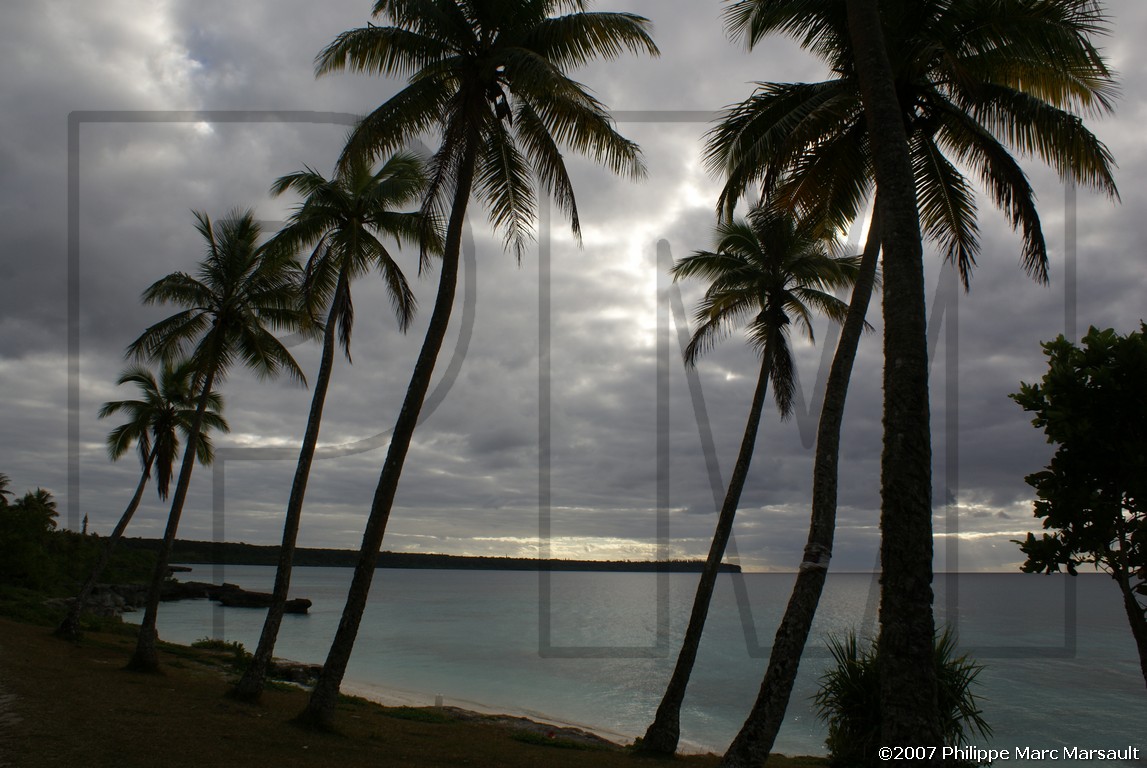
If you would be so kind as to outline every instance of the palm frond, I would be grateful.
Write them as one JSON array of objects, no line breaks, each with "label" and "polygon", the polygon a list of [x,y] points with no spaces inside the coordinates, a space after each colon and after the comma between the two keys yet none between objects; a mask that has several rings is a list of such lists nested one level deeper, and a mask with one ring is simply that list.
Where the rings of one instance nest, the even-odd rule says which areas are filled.
[{"label": "palm frond", "polygon": [[500,122],[485,130],[483,145],[480,151],[475,183],[478,194],[488,202],[490,221],[504,232],[506,248],[512,247],[520,264],[524,247],[532,236],[531,223],[535,217],[536,203],[529,167],[507,131]]},{"label": "palm frond", "polygon": [[377,73],[389,76],[404,76],[418,71],[427,65],[438,60],[449,51],[448,47],[435,38],[413,31],[396,27],[379,27],[370,26],[344,31],[319,53],[315,60],[315,75],[320,76],[343,70]]},{"label": "palm frond", "polygon": [[917,134],[912,137],[912,156],[921,226],[927,236],[945,247],[946,258],[957,265],[966,291],[970,286],[970,274],[980,247],[974,195],[968,182],[955,166],[945,158],[931,137]]},{"label": "palm frond", "polygon": [[635,14],[614,12],[596,13],[578,12],[571,14],[543,19],[531,28],[526,36],[519,44],[536,52],[561,68],[580,66],[597,58],[615,58],[625,53],[659,55],[659,50],[649,34],[651,23],[647,18]]},{"label": "palm frond", "polygon": [[1019,91],[992,85],[983,85],[981,100],[969,106],[969,113],[994,134],[1003,138],[1022,153],[1038,156],[1057,171],[1062,178],[1073,177],[1082,184],[1101,190],[1114,199],[1119,199],[1113,176],[1114,159],[1108,148],[1085,127],[1081,118]]}]

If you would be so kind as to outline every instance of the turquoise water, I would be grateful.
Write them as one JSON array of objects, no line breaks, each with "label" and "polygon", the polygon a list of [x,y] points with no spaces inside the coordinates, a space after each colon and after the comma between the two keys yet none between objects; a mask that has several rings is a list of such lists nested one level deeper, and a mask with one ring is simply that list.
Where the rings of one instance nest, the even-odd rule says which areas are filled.
[{"label": "turquoise water", "polygon": [[[400,690],[410,701],[430,705],[439,694],[445,703],[544,716],[629,736],[640,735],[649,723],[674,663],[697,578],[690,574],[536,573],[486,571],[379,570],[346,680]],[[976,745],[995,748],[1079,746],[1101,748],[1139,747],[1147,758],[1147,694],[1116,586],[1105,575],[1085,575],[1074,580],[1019,574],[966,574],[936,577],[937,617],[958,627],[962,649],[986,665],[979,689],[994,736]],[[742,581],[747,602],[738,602],[733,576],[722,574],[682,716],[682,738],[698,749],[722,751],[740,726],[754,698],[767,661],[767,649],[794,581],[790,574],[745,574]],[[876,605],[875,581],[870,574],[831,574],[776,749],[782,753],[823,754],[824,729],[809,701],[828,660],[823,638],[853,628],[873,633]],[[313,600],[310,615],[285,617],[276,654],[321,664],[338,621],[350,576],[349,568],[296,568],[291,595]],[[255,647],[262,624],[263,611],[221,608],[204,600],[162,604],[159,620],[160,637],[181,644],[214,635]],[[274,568],[197,566],[185,579],[228,581],[253,590],[270,590]]]}]

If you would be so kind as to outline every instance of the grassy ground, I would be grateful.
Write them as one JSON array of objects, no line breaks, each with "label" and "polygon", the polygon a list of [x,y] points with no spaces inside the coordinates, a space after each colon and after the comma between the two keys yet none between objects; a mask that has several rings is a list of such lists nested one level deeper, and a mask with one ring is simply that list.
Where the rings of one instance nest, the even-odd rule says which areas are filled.
[{"label": "grassy ground", "polygon": [[[654,768],[671,762],[638,757],[620,748],[586,746],[545,729],[524,730],[504,721],[447,710],[381,707],[359,699],[345,699],[337,715],[339,733],[313,733],[288,723],[303,707],[306,692],[284,686],[268,691],[260,705],[244,705],[224,697],[231,675],[229,654],[166,645],[161,649],[162,675],[143,675],[122,670],[135,641],[128,634],[88,634],[78,646],[52,638],[48,628],[0,618],[0,766],[111,768],[200,768],[244,766],[312,766],[424,768],[446,766]],[[716,756],[693,756],[670,761],[684,768],[703,768],[718,763]],[[822,758],[770,760],[778,768],[827,765]]]}]

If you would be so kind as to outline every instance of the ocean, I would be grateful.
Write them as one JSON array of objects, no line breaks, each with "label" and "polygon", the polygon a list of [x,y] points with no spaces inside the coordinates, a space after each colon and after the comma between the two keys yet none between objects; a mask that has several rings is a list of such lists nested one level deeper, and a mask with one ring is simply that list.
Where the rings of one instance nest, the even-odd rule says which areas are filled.
[{"label": "ocean", "polygon": [[[675,662],[696,583],[696,574],[588,573],[427,570],[379,570],[343,689],[372,694],[383,700],[429,706],[434,703],[524,715],[587,727],[625,741],[645,732]],[[1038,749],[1140,747],[1140,758],[1147,758],[1147,693],[1116,585],[1104,575],[1046,576],[1019,574],[936,575],[936,619],[957,629],[961,650],[985,666],[976,692],[994,736],[973,742],[984,749]],[[682,744],[694,751],[723,751],[747,715],[767,664],[768,649],[794,580],[793,574],[721,574],[682,715]],[[830,574],[786,717],[774,749],[785,754],[824,754],[825,725],[817,718],[811,699],[830,660],[824,639],[854,629],[863,636],[876,632],[877,585],[872,574]],[[338,621],[351,575],[350,568],[295,568],[291,596],[313,600],[309,615],[285,617],[275,655],[321,664]],[[182,643],[215,636],[256,647],[264,611],[221,607],[204,599],[162,604],[157,625],[162,639]],[[270,591],[274,567],[198,565],[181,579],[231,582],[248,589]],[[1128,762],[1094,761],[1094,765],[1147,765],[1144,759]],[[1063,765],[1062,761],[1024,760],[1025,765]]]}]

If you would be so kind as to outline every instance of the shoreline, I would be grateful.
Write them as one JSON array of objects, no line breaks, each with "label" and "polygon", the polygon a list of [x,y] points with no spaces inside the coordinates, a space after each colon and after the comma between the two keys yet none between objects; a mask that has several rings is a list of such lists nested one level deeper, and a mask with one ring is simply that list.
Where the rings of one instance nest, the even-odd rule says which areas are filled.
[{"label": "shoreline", "polygon": [[382,685],[351,680],[344,682],[339,691],[343,694],[358,697],[386,707],[434,708],[446,711],[466,719],[478,718],[510,724],[517,723],[529,730],[543,735],[558,733],[563,736],[577,738],[579,734],[590,735],[592,741],[601,741],[622,749],[633,741],[632,737],[600,727],[561,719],[529,710],[490,706],[470,700],[452,698],[439,694],[430,695],[401,690]]},{"label": "shoreline", "polygon": [[[341,692],[388,706],[433,707],[437,696],[443,696],[443,704],[487,716],[502,716],[506,718],[523,718],[558,728],[571,728],[586,732],[619,746],[628,746],[643,735],[651,719],[639,722],[629,707],[599,707],[580,698],[564,709],[562,696],[534,695],[534,691],[523,691],[520,697],[507,696],[502,689],[486,691],[467,683],[467,678],[448,679],[446,675],[431,671],[417,679],[412,675],[400,674],[395,681],[386,680],[368,672],[365,677],[355,677],[349,671],[341,686]],[[258,630],[249,628],[247,610],[213,605],[210,617],[216,625],[203,624],[202,631],[187,632],[184,626],[169,637],[176,642],[188,645],[219,630],[218,615],[244,617],[233,626],[228,618],[228,630],[222,635],[228,640],[241,642],[251,651],[258,637]],[[189,569],[178,574],[179,580],[235,581],[245,589],[265,590],[267,585],[253,578],[248,579],[246,570],[223,574],[215,573],[210,565],[183,562],[178,565]],[[714,737],[709,739],[680,739],[678,753],[689,755],[722,754],[728,746],[728,740],[721,741],[720,734],[704,732],[693,735]],[[309,648],[289,648],[284,644],[281,661],[302,666],[322,666],[324,652]],[[324,595],[311,593],[300,587],[298,594],[316,600],[312,614],[317,614],[328,620]],[[815,755],[823,753],[818,746],[796,748],[790,747],[796,753]],[[123,615],[124,623],[138,624],[141,615],[133,612]],[[182,602],[190,610],[194,604],[208,604],[208,600],[190,599]],[[168,637],[161,619],[159,628],[161,640]],[[238,566],[263,571],[265,566]],[[656,700],[650,697],[651,706],[656,706]],[[261,613],[256,608],[252,615]],[[248,637],[248,628],[254,633]]]},{"label": "shoreline", "polygon": [[[449,695],[449,690],[409,689],[383,683],[347,677],[339,688],[341,693],[362,698],[385,707],[436,707],[438,698],[442,697],[443,707],[484,717],[528,721],[543,726],[582,732],[615,746],[625,748],[644,734],[616,730],[605,725],[588,723],[581,720],[526,707],[519,707],[509,703],[498,704]],[[685,755],[722,754],[727,746],[706,745],[682,738],[679,743],[678,754]],[[199,578],[215,579],[206,564],[182,562],[173,564],[178,569],[177,580],[195,574]],[[289,657],[275,657],[282,663],[300,667],[321,666],[323,660],[305,661]],[[120,615],[125,624],[137,625],[142,614],[134,609]],[[202,601],[218,602],[208,598],[189,598],[181,600],[191,603]],[[180,638],[173,643],[190,647],[192,641]],[[310,686],[302,683],[303,688],[309,690]],[[161,631],[160,640],[166,642]],[[219,605],[222,610],[233,610]]]},{"label": "shoreline", "polygon": [[[498,766],[502,768],[633,768],[641,760],[630,751],[574,727],[552,725],[501,714],[486,715],[452,706],[387,708],[353,694],[365,693],[425,704],[425,698],[372,686],[348,685],[338,705],[334,732],[301,728],[291,722],[304,705],[306,692],[296,685],[272,686],[257,704],[238,702],[225,695],[235,673],[233,654],[166,643],[160,644],[160,674],[129,672],[122,667],[134,644],[130,632],[90,632],[77,644],[50,638],[51,627],[0,618],[0,678],[4,679],[0,707],[0,764],[34,768],[81,764],[89,768],[198,768],[227,765],[290,765],[299,768],[427,768],[444,765]],[[716,768],[717,755],[679,756],[681,767]],[[778,758],[779,767],[825,766],[824,760]]]},{"label": "shoreline", "polygon": [[[497,721],[523,721],[535,724],[543,731],[549,728],[557,729],[567,736],[577,732],[585,733],[619,748],[629,747],[639,735],[629,734],[607,728],[528,709],[509,706],[490,705],[467,699],[451,697],[445,694],[431,694],[420,691],[413,691],[357,680],[345,680],[340,689],[340,693],[365,699],[385,707],[441,708],[449,711],[468,713],[485,718],[492,718]],[[683,739],[679,745],[678,754],[687,755],[719,754],[722,750],[715,750]]]},{"label": "shoreline", "polygon": [[[439,708],[458,714],[499,721],[509,725],[513,721],[535,724],[538,728],[527,728],[543,735],[545,731],[559,731],[562,736],[579,740],[578,733],[587,734],[594,739],[619,748],[629,747],[641,734],[627,733],[606,727],[510,704],[491,704],[471,699],[451,696],[445,692],[430,692],[426,690],[414,690],[347,677],[340,686],[340,693],[362,699],[384,707]],[[725,748],[702,745],[682,738],[678,747],[678,754],[695,756],[722,753]],[[321,663],[276,656],[275,662],[297,667],[321,667]],[[121,615],[125,625],[137,626],[140,612],[133,610]],[[165,640],[162,633],[159,638],[162,643],[188,649],[192,647],[191,643],[178,640]],[[277,682],[284,682],[309,692],[311,685],[272,677]],[[192,598],[188,602],[208,601],[208,598]]]}]

